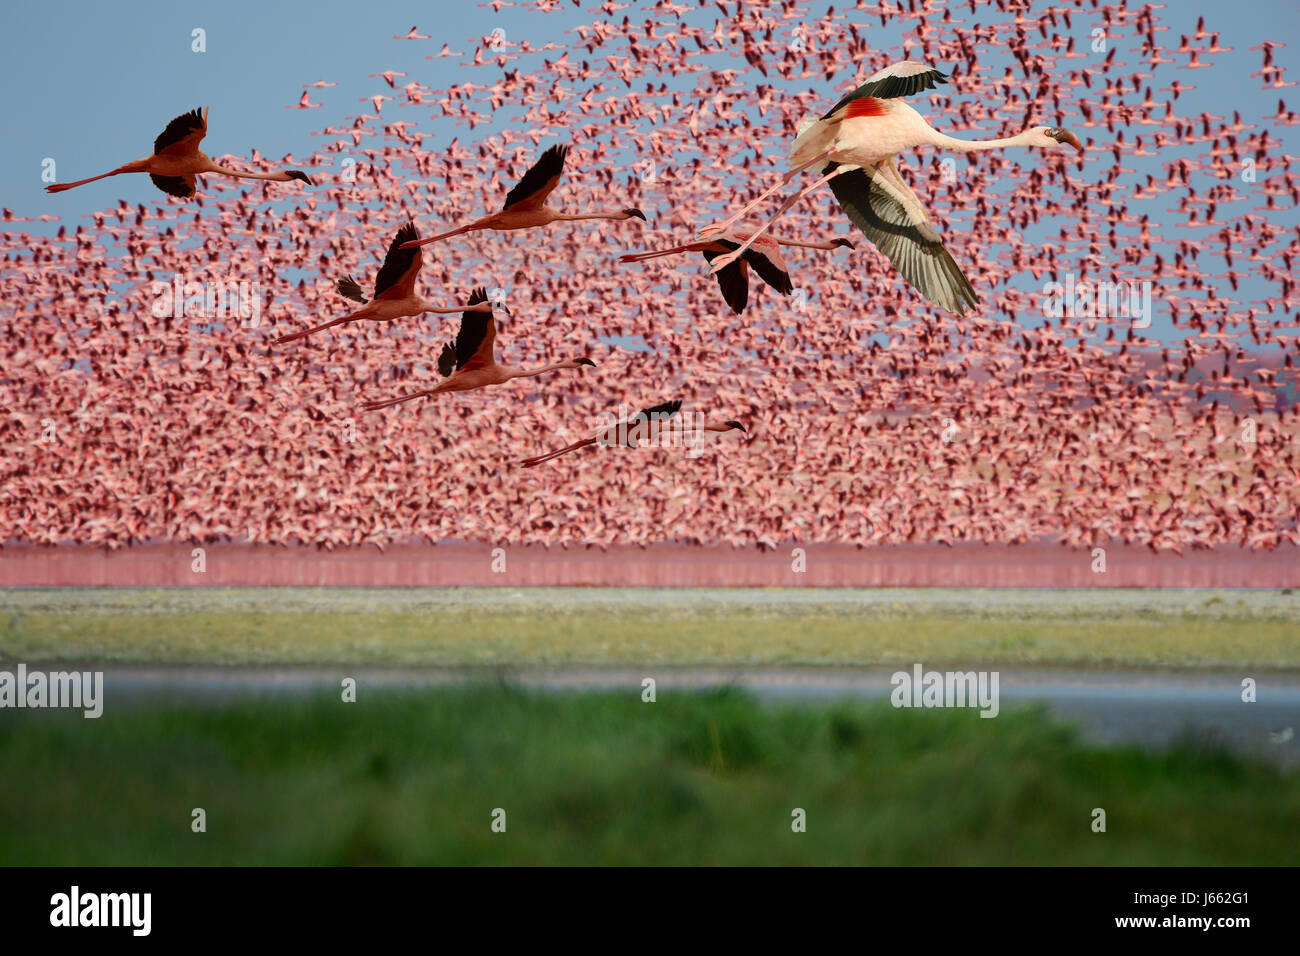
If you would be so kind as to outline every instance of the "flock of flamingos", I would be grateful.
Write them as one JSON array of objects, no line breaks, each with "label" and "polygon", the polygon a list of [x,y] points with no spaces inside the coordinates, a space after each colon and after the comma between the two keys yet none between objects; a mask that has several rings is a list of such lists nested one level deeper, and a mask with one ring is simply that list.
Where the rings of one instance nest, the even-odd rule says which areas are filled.
[{"label": "flock of flamingos", "polygon": [[[369,184],[338,180],[327,157],[300,168],[242,171],[201,152],[209,114],[198,109],[171,120],[147,157],[86,179],[46,186],[53,194],[126,173],[146,173],[163,194],[200,206],[95,213],[95,228],[43,244],[27,236],[47,301],[65,302],[74,280],[110,283],[97,243],[123,242],[131,279],[146,285],[173,271],[219,279],[222,263],[260,279],[309,260],[355,310],[254,346],[200,327],[198,346],[175,342],[172,322],[142,334],[107,296],[82,296],[88,315],[53,334],[11,337],[13,367],[56,373],[41,397],[71,420],[81,454],[60,460],[36,443],[0,462],[7,486],[45,494],[4,493],[16,540],[122,542],[156,539],[305,541],[332,546],[412,537],[607,543],[621,541],[1028,541],[1051,535],[1076,546],[1123,537],[1159,550],[1232,543],[1255,548],[1299,543],[1292,337],[1287,334],[1297,230],[1277,227],[1272,210],[1295,211],[1296,182],[1238,117],[1179,117],[1172,104],[1191,88],[1174,83],[1161,121],[1146,72],[1123,77],[1113,51],[1066,75],[1048,69],[1081,57],[1068,35],[1069,11],[998,5],[1013,21],[1003,32],[959,21],[940,4],[858,8],[912,26],[908,44],[953,73],[907,57],[841,86],[788,95],[767,77],[845,76],[873,57],[851,16],[805,14],[794,3],[682,6],[663,0],[640,25],[607,1],[569,49],[530,75],[510,61],[557,48],[485,42],[473,62],[504,71],[497,83],[432,91],[392,70],[378,75],[411,106],[434,104],[471,128],[485,121],[474,100],[525,111],[481,144],[432,152],[380,94],[327,151],[358,148],[380,123],[389,145],[364,150]],[[370,335],[364,324],[459,312],[458,333],[436,353],[437,384],[361,402],[366,412],[565,370],[601,369],[590,354],[606,347],[618,396],[663,389],[742,413],[701,422],[705,434],[749,433],[747,443],[684,474],[656,475],[618,455],[545,486],[511,486],[495,462],[466,463],[465,446],[498,445],[532,414],[528,435],[577,439],[521,462],[528,468],[593,445],[657,445],[684,405],[682,396],[618,416],[579,439],[564,411],[594,420],[595,397],[518,395],[512,406],[443,406],[437,433],[421,444],[407,415],[367,443],[338,392],[344,379],[373,386],[424,374],[423,337]],[[1106,262],[1154,277],[1185,340],[1174,350],[1144,341],[1122,318],[1086,311],[1030,328],[1013,321],[1037,310],[1020,291],[993,287],[1014,277],[1106,279]],[[980,139],[940,133],[910,104],[951,84],[994,101],[974,116],[964,104],[950,115],[959,127],[992,118],[1002,103],[1032,124],[1011,135]],[[581,146],[583,180],[610,195],[619,138],[641,147],[628,200],[584,212],[561,186],[579,150],[540,142],[566,130]],[[521,347],[560,346],[562,356],[529,368],[498,361],[497,323],[534,307],[552,310]],[[232,201],[203,176],[323,186],[323,196],[276,216],[245,191]],[[1220,252],[1233,290],[1238,260],[1281,287],[1278,299],[1241,309],[1196,260]],[[1113,35],[1139,36],[1148,70],[1166,63],[1154,9],[1091,8]],[[643,208],[656,193],[667,202],[668,246],[613,255],[616,228],[570,222],[652,223]],[[1163,141],[1197,135],[1209,159],[1171,158],[1166,178],[1120,184],[1129,155],[1156,156]],[[1178,215],[1190,217],[1170,265],[1158,224],[1121,204],[1181,188]],[[1222,169],[1249,157],[1263,173],[1264,210],[1219,223],[1215,212],[1242,198]],[[418,202],[445,222],[474,188],[504,198],[498,211],[424,238],[416,225]],[[1036,119],[1075,112],[1117,168],[1100,184],[1067,178],[1091,155],[1073,130]],[[441,242],[436,285],[481,272],[465,302],[425,299],[419,286],[426,246]],[[346,263],[360,261],[348,242],[375,236],[396,219],[369,297]],[[943,156],[1034,147],[1059,157],[1028,173],[1002,159],[987,170]],[[782,251],[850,249],[849,257],[796,284]],[[756,83],[746,90],[734,72],[688,66],[689,48],[743,56]],[[919,192],[974,220],[954,255]],[[732,154],[773,133],[786,139],[784,170]],[[643,270],[632,264],[697,254],[709,273]],[[702,108],[654,78],[701,72]],[[1011,51],[1005,77],[981,76],[980,49]],[[798,240],[773,231],[786,218],[823,234]],[[732,214],[686,235],[719,198]],[[315,312],[327,301],[303,280],[294,295]],[[922,147],[938,151],[930,168],[899,169]],[[1265,43],[1263,80],[1288,87]],[[1247,332],[1273,358],[1265,365],[1236,341]],[[1058,236],[1038,229],[1043,215],[1070,213]],[[532,164],[508,191],[500,178],[525,156]],[[751,303],[751,275],[778,298]],[[786,187],[792,191],[763,221],[747,225]],[[73,357],[60,368],[33,357],[52,350]],[[9,372],[0,387],[22,394],[21,372]],[[1222,50],[1201,23],[1192,42]],[[753,198],[727,201],[740,176]],[[832,216],[813,194],[824,185],[833,197]],[[718,10],[712,32],[689,21]],[[1141,129],[1149,142],[1127,140],[1118,127]],[[492,232],[524,233],[504,248]],[[1297,123],[1280,103],[1274,124]]]}]

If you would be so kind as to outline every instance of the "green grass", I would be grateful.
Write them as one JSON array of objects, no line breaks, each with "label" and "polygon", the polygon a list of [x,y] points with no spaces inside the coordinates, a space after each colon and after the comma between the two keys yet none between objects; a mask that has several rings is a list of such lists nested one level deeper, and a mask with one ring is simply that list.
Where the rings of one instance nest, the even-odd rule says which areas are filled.
[{"label": "green grass", "polygon": [[[991,721],[970,712],[895,710],[885,704],[763,705],[741,692],[661,695],[657,703],[642,703],[637,694],[538,694],[490,686],[362,693],[353,705],[332,696],[245,701],[223,708],[173,704],[121,710],[95,722],[63,712],[11,712],[0,725],[0,864],[1291,864],[1300,820],[1300,774],[1189,746],[1160,753],[1091,747],[1035,710],[1009,711]],[[190,832],[191,809],[207,811],[207,833]],[[490,815],[498,806],[507,812],[507,832],[492,833]],[[1089,828],[1095,806],[1107,811],[1107,833]],[[807,812],[807,833],[791,832],[791,811]]]},{"label": "green grass", "polygon": [[308,664],[461,666],[794,665],[903,664],[919,659],[937,665],[1300,669],[1300,596],[1287,591],[852,590],[738,589],[733,591],[630,589],[282,589],[0,589],[0,660],[239,665]]}]

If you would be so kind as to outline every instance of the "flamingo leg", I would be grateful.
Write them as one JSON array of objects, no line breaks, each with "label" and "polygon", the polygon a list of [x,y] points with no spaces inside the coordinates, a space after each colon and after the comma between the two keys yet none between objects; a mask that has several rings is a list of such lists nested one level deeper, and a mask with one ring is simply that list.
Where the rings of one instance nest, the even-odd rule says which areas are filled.
[{"label": "flamingo leg", "polygon": [[374,411],[424,397],[431,396],[447,390],[445,382],[435,388],[407,394],[388,399],[366,402],[362,405],[365,411]]},{"label": "flamingo leg", "polygon": [[776,183],[723,222],[707,226],[699,230],[698,234],[701,238],[708,234],[723,231],[738,221],[753,208],[763,200],[786,186],[796,175],[810,167],[829,158],[831,151],[828,150],[787,173]]},{"label": "flamingo leg", "polygon": [[410,241],[402,244],[401,249],[405,249],[416,248],[443,240],[478,229],[485,228],[478,223],[473,223],[438,235],[422,239]]},{"label": "flamingo leg", "polygon": [[700,243],[692,243],[671,248],[666,250],[633,254],[626,254],[619,257],[619,262],[634,262],[643,261],[685,252],[700,251],[704,244]]},{"label": "flamingo leg", "polygon": [[588,438],[544,455],[524,460],[521,464],[524,467],[532,467],[571,452],[595,443],[597,438]]},{"label": "flamingo leg", "polygon": [[786,211],[803,197],[839,174],[859,168],[855,166],[840,166],[820,178],[811,185],[785,200],[774,215],[761,227],[750,235],[736,250],[714,259],[711,268],[711,274],[715,274],[740,257],[763,233],[767,232]]},{"label": "flamingo leg", "polygon": [[362,319],[370,315],[372,311],[367,308],[306,330],[282,336],[277,339],[274,344],[279,345],[284,344],[304,338],[322,330],[345,323]]},{"label": "flamingo leg", "polygon": [[57,193],[81,186],[98,180],[116,175],[123,171],[119,169],[107,173],[68,183],[56,184],[47,185],[46,190],[47,193]]}]

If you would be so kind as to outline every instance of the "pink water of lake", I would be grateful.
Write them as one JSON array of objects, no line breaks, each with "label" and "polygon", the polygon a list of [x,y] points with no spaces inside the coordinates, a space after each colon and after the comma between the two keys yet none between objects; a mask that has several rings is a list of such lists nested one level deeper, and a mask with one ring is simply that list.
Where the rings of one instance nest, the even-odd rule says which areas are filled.
[{"label": "pink water of lake", "polygon": [[1156,554],[1140,546],[1109,545],[1104,554],[1047,543],[1013,546],[962,544],[956,546],[914,545],[859,548],[840,545],[785,546],[766,551],[667,544],[645,547],[547,549],[539,546],[495,548],[483,544],[399,545],[380,551],[373,547],[334,549],[241,544],[209,544],[199,554],[192,545],[169,543],[110,550],[75,547],[12,546],[0,549],[0,586],[430,586],[863,587],[1300,587],[1300,547],[1257,552],[1233,547]]}]

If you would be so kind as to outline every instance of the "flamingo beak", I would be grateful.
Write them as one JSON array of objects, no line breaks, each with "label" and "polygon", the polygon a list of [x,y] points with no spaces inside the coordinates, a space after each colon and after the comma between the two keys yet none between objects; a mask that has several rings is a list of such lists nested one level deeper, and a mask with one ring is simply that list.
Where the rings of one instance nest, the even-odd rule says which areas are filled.
[{"label": "flamingo beak", "polygon": [[740,421],[730,420],[725,423],[733,429],[737,429],[747,433],[747,429]]},{"label": "flamingo beak", "polygon": [[314,183],[307,174],[299,170],[287,170],[286,173],[291,179],[300,180],[310,185],[314,185]]},{"label": "flamingo beak", "polygon": [[576,360],[578,364],[592,367],[596,367],[596,363],[588,358],[582,357]]},{"label": "flamingo beak", "polygon": [[642,211],[636,208],[629,208],[624,210],[625,214],[631,217],[639,218],[643,221],[647,221],[646,217]]},{"label": "flamingo beak", "polygon": [[1048,135],[1054,139],[1059,143],[1064,143],[1073,146],[1077,151],[1081,153],[1085,152],[1085,147],[1076,135],[1071,130],[1060,128],[1051,131]]},{"label": "flamingo beak", "polygon": [[854,244],[849,240],[845,238],[838,238],[833,241],[835,245],[846,247],[851,249],[855,248]]}]

